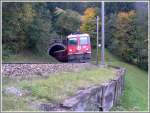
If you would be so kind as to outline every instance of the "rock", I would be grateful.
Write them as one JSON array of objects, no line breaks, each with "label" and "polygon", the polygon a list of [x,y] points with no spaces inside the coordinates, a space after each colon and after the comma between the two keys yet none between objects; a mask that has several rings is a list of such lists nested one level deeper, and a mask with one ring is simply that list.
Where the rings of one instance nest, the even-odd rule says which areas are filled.
[{"label": "rock", "polygon": [[47,111],[52,111],[53,110],[55,106],[51,103],[44,103],[40,104],[40,110]]},{"label": "rock", "polygon": [[75,106],[79,103],[80,100],[76,97],[72,97],[74,98],[67,99],[63,102],[62,106],[64,107],[71,108]]},{"label": "rock", "polygon": [[23,89],[18,88],[11,86],[13,87],[8,87],[3,90],[4,93],[7,94],[13,94],[17,96],[22,96],[26,94],[26,91],[22,90]]}]

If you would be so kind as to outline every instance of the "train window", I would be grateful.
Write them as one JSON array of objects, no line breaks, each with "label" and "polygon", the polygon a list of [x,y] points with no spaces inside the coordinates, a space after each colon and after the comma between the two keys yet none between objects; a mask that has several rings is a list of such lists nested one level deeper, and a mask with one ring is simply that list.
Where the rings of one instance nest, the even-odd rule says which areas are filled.
[{"label": "train window", "polygon": [[76,38],[73,38],[69,39],[69,40],[68,44],[71,45],[77,45],[77,39]]},{"label": "train window", "polygon": [[80,37],[80,45],[82,45],[89,44],[90,40],[89,42],[89,37]]}]

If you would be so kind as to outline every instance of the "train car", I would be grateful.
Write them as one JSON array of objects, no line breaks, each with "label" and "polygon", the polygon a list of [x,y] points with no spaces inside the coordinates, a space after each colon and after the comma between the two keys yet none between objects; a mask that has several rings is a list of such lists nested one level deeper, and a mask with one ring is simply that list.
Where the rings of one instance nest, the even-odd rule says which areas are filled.
[{"label": "train car", "polygon": [[72,35],[68,35],[67,38],[67,54],[68,62],[86,62],[90,61],[91,57],[91,49],[90,36],[87,34],[70,34]]},{"label": "train car", "polygon": [[74,34],[71,34],[67,36],[65,40],[61,42],[59,41],[55,41],[54,43],[50,44],[49,51],[49,55],[53,56],[54,57],[58,60],[62,62],[86,62],[90,61],[91,57],[91,47],[90,38],[88,34],[83,34],[78,33]]}]

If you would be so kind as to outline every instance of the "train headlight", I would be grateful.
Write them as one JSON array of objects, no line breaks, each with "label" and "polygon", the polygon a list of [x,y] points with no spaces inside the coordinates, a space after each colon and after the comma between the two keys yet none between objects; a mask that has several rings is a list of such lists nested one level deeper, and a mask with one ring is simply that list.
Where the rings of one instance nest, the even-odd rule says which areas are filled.
[{"label": "train headlight", "polygon": [[72,49],[69,49],[69,52],[72,52]]},{"label": "train headlight", "polygon": [[81,47],[79,46],[78,45],[77,50],[81,50]]}]

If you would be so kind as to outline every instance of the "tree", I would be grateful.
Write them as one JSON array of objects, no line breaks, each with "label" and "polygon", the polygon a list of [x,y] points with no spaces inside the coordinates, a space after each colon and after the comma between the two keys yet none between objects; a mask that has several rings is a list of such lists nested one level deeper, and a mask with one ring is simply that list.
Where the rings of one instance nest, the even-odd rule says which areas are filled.
[{"label": "tree", "polygon": [[128,12],[122,12],[118,13],[117,17],[117,21],[116,30],[113,35],[114,37],[115,38],[119,40],[119,45],[123,45],[122,46],[121,48],[118,48],[118,51],[120,55],[121,56],[125,59],[130,62],[132,62],[133,57],[135,57],[133,51],[134,53],[134,49],[133,46],[135,38],[135,33],[134,35],[136,28],[135,24],[134,20],[135,22],[135,17],[136,15],[134,11],[130,11]]},{"label": "tree", "polygon": [[28,36],[28,38],[27,47],[34,51],[35,53],[42,54],[47,54],[47,49],[48,51],[49,44],[51,37],[52,28],[51,21],[51,12],[47,9],[47,5],[44,3],[35,3],[33,4],[34,10],[35,10],[37,14],[34,19],[32,23],[28,28],[26,32]]},{"label": "tree", "polygon": [[22,50],[26,47],[26,40],[25,31],[27,28],[32,22],[35,15],[36,15],[33,9],[31,4],[27,3],[3,3],[3,19],[2,17],[3,23],[2,22],[3,27],[2,29],[3,35],[3,39],[2,37],[3,45],[6,45],[7,43],[7,46],[3,46],[10,49],[14,52],[17,53]]},{"label": "tree", "polygon": [[[13,53],[14,54],[18,53],[26,49],[29,50],[35,50],[35,49],[41,52],[44,52],[40,49],[44,49],[47,47],[48,39],[50,39],[51,27],[51,15],[48,9],[47,8],[47,4],[45,3],[3,3],[3,39],[2,37],[3,43],[3,50],[6,51],[6,55],[5,53],[4,55],[8,56]],[[42,46],[41,44],[42,42],[44,42]],[[43,46],[44,44],[45,48]]]},{"label": "tree", "polygon": [[105,7],[106,15],[108,15],[121,12],[127,12],[131,10],[135,10],[135,6],[134,8],[135,4],[134,2],[106,2],[105,5],[106,3]]},{"label": "tree", "polygon": [[[88,33],[90,35],[93,47],[96,47],[96,16],[98,16],[98,13],[99,9],[97,8],[88,8],[84,11],[84,15],[82,17],[82,23],[80,27],[80,30],[85,33]],[[99,28],[102,28],[100,26],[101,22],[99,20]]]},{"label": "tree", "polygon": [[55,25],[55,29],[56,29],[58,34],[61,35],[65,36],[71,33],[76,32],[79,28],[81,21],[80,17],[81,18],[79,13],[76,12],[68,9],[67,10],[63,10],[59,8],[56,8],[55,14],[56,18],[55,20],[56,24]]},{"label": "tree", "polygon": [[[107,22],[106,27],[106,43],[108,48],[116,55],[117,55],[125,60],[125,61],[138,65],[144,69],[147,69],[148,65],[147,59],[148,53],[147,49],[148,50],[147,46],[148,42],[147,39],[147,35],[146,26],[142,25],[138,23],[138,16],[136,12],[136,11],[131,10],[133,11],[125,12],[120,12],[117,14],[112,14]],[[145,22],[147,21],[145,17]],[[145,31],[143,30],[144,28],[145,30]]]}]

